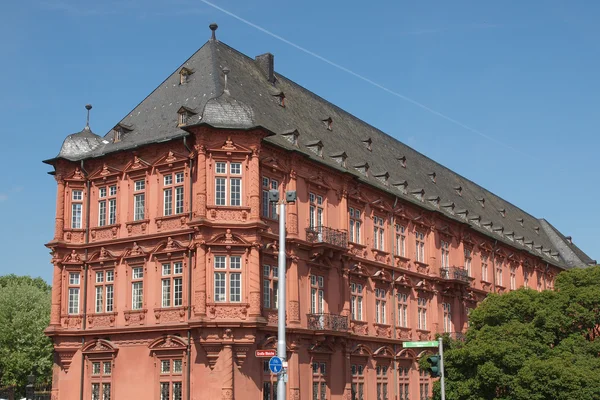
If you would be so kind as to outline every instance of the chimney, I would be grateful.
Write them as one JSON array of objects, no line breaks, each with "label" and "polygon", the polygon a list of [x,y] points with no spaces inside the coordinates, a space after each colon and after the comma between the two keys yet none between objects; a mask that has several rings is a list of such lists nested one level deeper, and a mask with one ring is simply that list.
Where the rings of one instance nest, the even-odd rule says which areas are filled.
[{"label": "chimney", "polygon": [[274,83],[275,79],[274,74],[274,55],[270,53],[266,53],[255,57],[255,61],[260,69],[266,77],[269,82]]}]

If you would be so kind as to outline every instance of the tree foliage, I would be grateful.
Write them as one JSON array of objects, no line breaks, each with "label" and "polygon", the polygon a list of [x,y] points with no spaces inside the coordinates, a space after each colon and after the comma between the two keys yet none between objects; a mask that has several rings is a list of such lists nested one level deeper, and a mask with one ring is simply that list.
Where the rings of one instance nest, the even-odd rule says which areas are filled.
[{"label": "tree foliage", "polygon": [[[445,352],[446,396],[447,400],[485,400],[489,399],[522,400],[585,400],[600,399],[600,340],[599,336],[600,318],[600,266],[566,271],[557,276],[555,290],[539,292],[529,289],[522,289],[501,295],[491,294],[470,314],[470,327],[467,332],[465,342],[449,341]],[[434,398],[439,399],[439,382],[435,388]]]},{"label": "tree foliage", "polygon": [[42,278],[32,278],[28,276],[7,275],[0,277],[0,386],[16,385],[20,393],[27,383],[27,376],[32,373],[36,375],[38,382],[47,382],[51,381],[52,353],[53,349],[50,339],[44,335],[44,329],[49,325],[51,297],[51,288]]}]

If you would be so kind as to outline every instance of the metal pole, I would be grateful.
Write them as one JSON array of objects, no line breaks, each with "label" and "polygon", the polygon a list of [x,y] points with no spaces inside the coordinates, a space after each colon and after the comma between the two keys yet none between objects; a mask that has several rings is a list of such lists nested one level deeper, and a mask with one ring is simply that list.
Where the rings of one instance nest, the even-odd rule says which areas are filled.
[{"label": "metal pole", "polygon": [[441,396],[441,400],[445,400],[445,379],[444,366],[443,345],[443,341],[441,336],[439,339],[439,352],[440,358],[439,365],[441,374],[440,375]]},{"label": "metal pole", "polygon": [[[286,253],[285,249],[286,233],[286,205],[283,199],[278,206],[280,206],[279,219],[279,245],[278,268],[278,337],[277,355],[285,362],[287,361],[286,356],[286,267]],[[283,368],[280,374],[278,374],[277,400],[286,400],[286,394],[287,368]]]}]

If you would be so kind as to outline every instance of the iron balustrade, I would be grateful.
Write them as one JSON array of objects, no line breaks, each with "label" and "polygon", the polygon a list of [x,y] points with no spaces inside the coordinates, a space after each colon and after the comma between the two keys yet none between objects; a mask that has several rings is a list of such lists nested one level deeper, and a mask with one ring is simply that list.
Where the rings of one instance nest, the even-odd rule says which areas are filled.
[{"label": "iron balustrade", "polygon": [[325,243],[333,245],[339,247],[346,248],[348,244],[347,233],[346,231],[339,230],[335,229],[325,226],[317,226],[315,227],[311,227],[306,229],[307,241],[313,243]]},{"label": "iron balustrade", "polygon": [[445,268],[440,268],[440,276],[442,279],[463,281],[461,282],[469,283],[470,279],[468,275],[468,271],[466,269],[458,267],[449,267]]},{"label": "iron balustrade", "polygon": [[308,320],[308,328],[314,330],[322,330],[342,332],[347,332],[349,329],[349,324],[348,317],[343,315],[326,313],[314,313],[312,314],[307,314]]}]

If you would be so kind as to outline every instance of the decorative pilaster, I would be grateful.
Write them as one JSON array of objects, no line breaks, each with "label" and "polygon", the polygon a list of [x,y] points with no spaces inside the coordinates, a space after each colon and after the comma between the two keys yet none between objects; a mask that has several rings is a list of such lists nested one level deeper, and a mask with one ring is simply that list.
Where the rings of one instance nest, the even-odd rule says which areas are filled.
[{"label": "decorative pilaster", "polygon": [[261,305],[261,291],[260,263],[259,248],[260,244],[259,243],[251,245],[248,263],[249,279],[249,294],[250,292],[249,301],[250,306],[249,309],[249,317],[259,317],[261,314],[260,304]]},{"label": "decorative pilaster", "polygon": [[293,324],[300,324],[299,295],[299,291],[298,264],[299,258],[293,254],[290,258],[291,263],[290,267],[287,271],[288,292],[287,294],[288,302],[288,306],[287,313],[288,323]]},{"label": "decorative pilaster", "polygon": [[55,262],[54,265],[53,277],[52,292],[52,301],[51,310],[50,325],[56,326],[60,326],[61,322],[60,318],[61,312],[62,281],[62,268],[59,262]]},{"label": "decorative pilaster", "polygon": [[259,154],[259,149],[256,147],[252,147],[252,154],[249,163],[249,185],[249,205],[251,209],[250,212],[250,220],[260,220],[260,191],[261,187],[260,177]]},{"label": "decorative pilaster", "polygon": [[195,315],[206,316],[206,253],[204,244],[202,242],[196,244],[196,256],[195,269],[197,270],[194,274],[194,289],[195,287],[193,309]]},{"label": "decorative pilaster", "polygon": [[228,343],[224,344],[222,352],[223,362],[223,374],[222,397],[221,395],[222,400],[234,400],[233,389],[233,357],[232,344]]},{"label": "decorative pilaster", "polygon": [[207,190],[206,183],[207,166],[206,161],[206,149],[204,145],[195,145],[198,154],[197,159],[197,181],[196,185],[194,185],[196,193],[197,202],[196,206],[194,210],[194,216],[199,217],[206,217],[207,212],[206,207],[207,202],[206,197]]},{"label": "decorative pilaster", "polygon": [[55,226],[55,231],[54,240],[62,240],[64,236],[64,215],[65,211],[64,207],[65,193],[65,183],[61,175],[56,175],[55,178],[57,182],[57,200]]},{"label": "decorative pilaster", "polygon": [[[296,237],[298,234],[298,200],[294,203],[288,203],[287,208],[287,222],[286,220],[287,228],[287,232],[289,237]],[[289,176],[289,181],[285,191],[297,191],[297,174],[295,170],[291,170]]]}]

